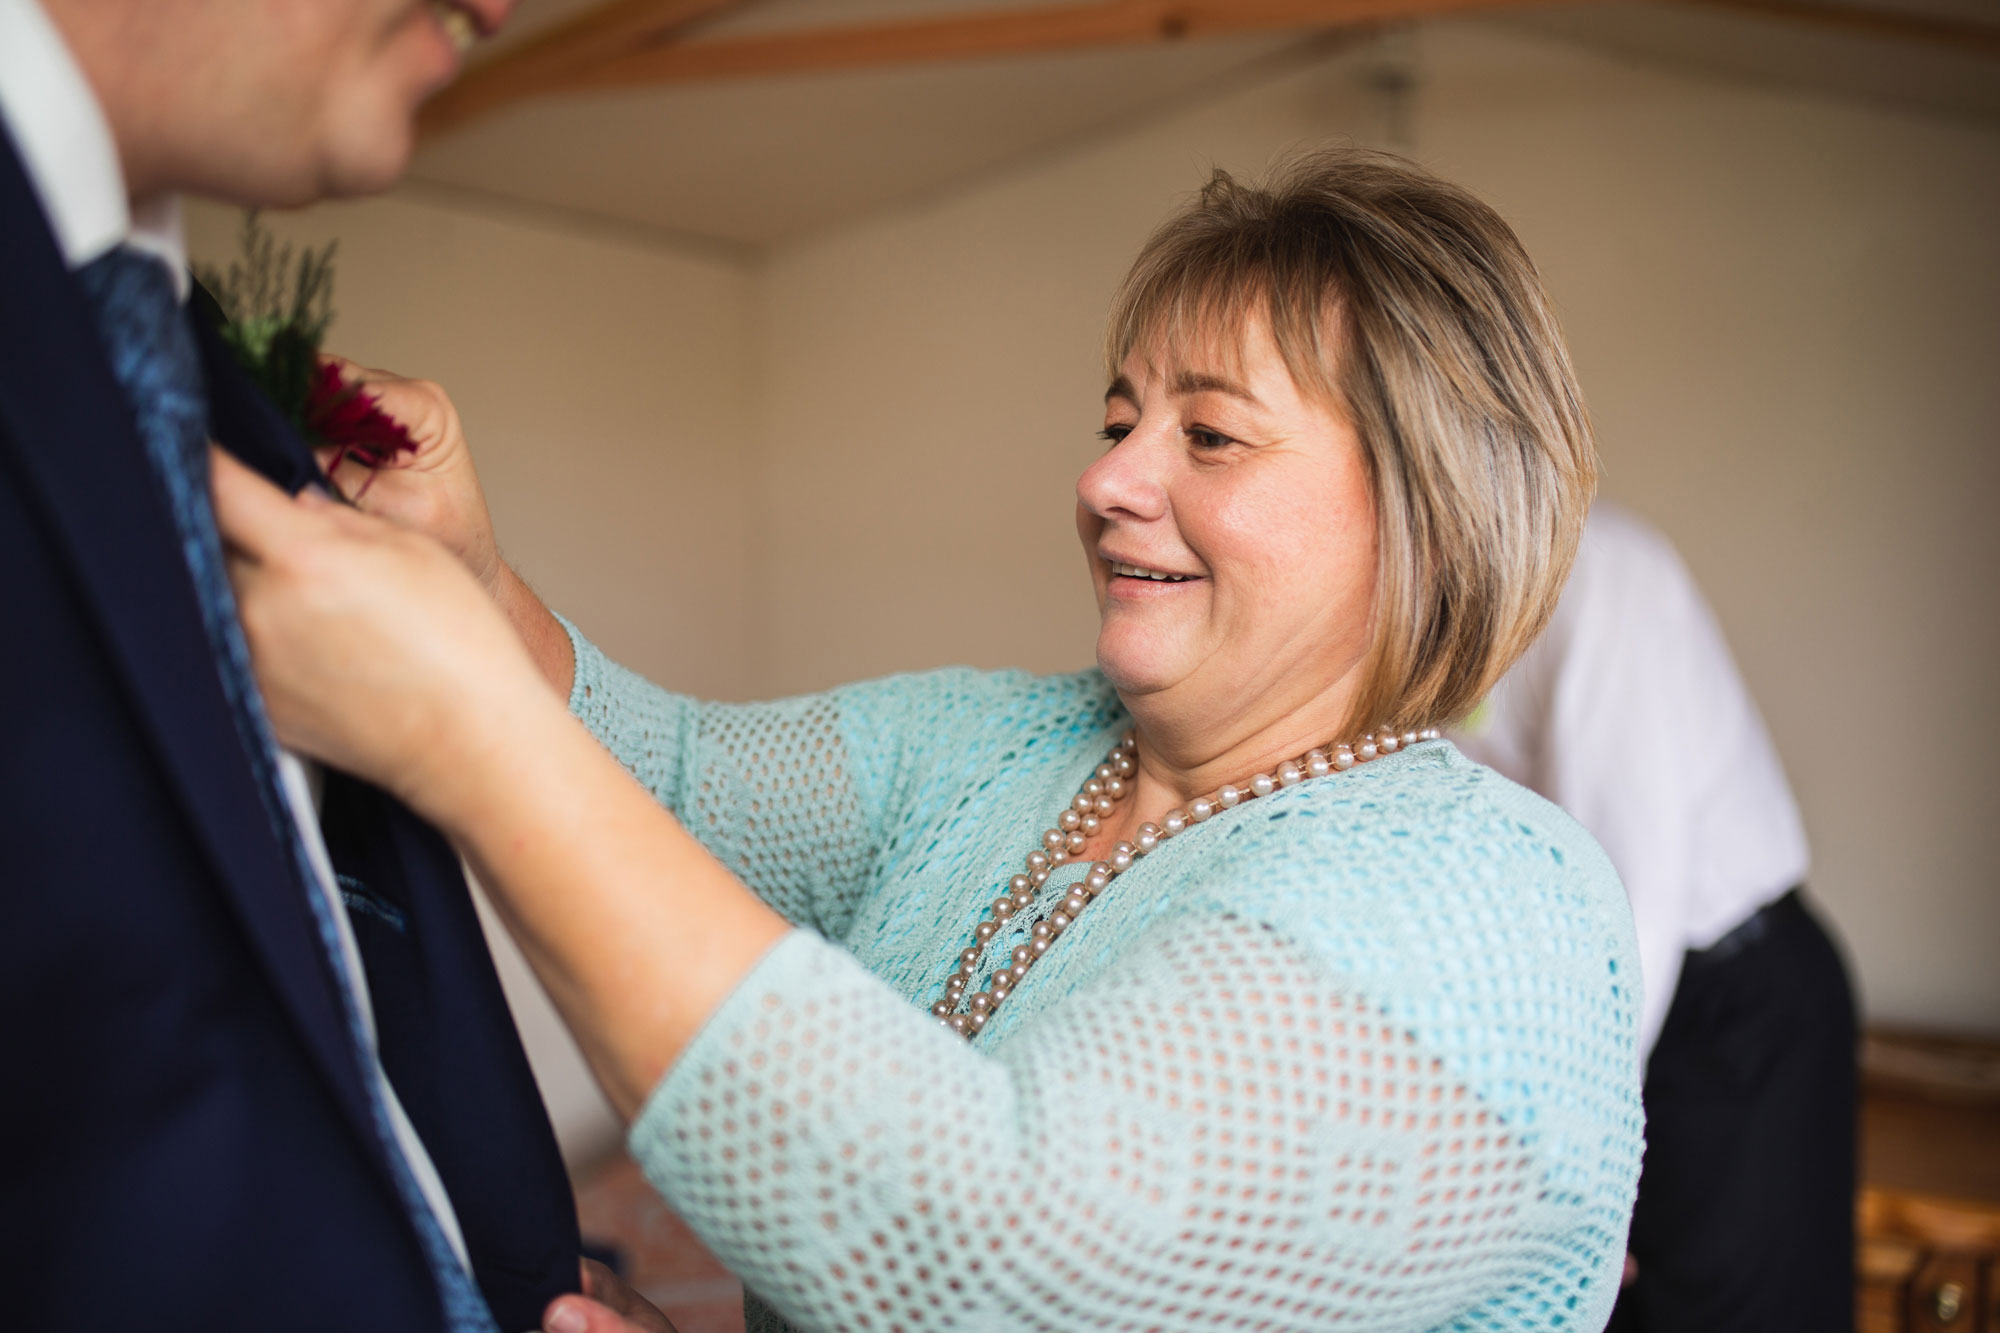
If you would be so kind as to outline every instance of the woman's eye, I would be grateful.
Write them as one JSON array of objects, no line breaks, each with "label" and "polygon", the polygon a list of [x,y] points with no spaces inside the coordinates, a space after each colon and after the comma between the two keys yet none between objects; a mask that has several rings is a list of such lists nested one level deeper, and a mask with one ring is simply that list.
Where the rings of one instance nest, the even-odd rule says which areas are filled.
[{"label": "woman's eye", "polygon": [[1133,427],[1123,424],[1109,424],[1097,433],[1099,438],[1112,445],[1120,444],[1130,433]]},{"label": "woman's eye", "polygon": [[1216,431],[1201,427],[1190,427],[1183,432],[1187,438],[1197,445],[1207,449],[1220,448],[1237,442],[1233,438]]}]

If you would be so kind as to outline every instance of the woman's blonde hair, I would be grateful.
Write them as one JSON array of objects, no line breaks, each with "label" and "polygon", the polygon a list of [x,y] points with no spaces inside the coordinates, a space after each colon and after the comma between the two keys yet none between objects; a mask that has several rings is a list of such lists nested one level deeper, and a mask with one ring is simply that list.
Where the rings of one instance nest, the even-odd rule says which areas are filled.
[{"label": "woman's blonde hair", "polygon": [[1153,233],[1116,297],[1105,344],[1113,377],[1135,348],[1177,352],[1237,336],[1262,319],[1298,386],[1343,414],[1363,442],[1379,532],[1372,646],[1349,726],[1381,724],[1400,731],[1447,723],[1469,712],[1544,627],[1565,581],[1597,479],[1595,442],[1561,333],[1538,274],[1512,231],[1494,210],[1463,190],[1394,155],[1343,147],[1310,152],[1281,165],[1264,185],[1245,185],[1219,169],[1194,202]]}]

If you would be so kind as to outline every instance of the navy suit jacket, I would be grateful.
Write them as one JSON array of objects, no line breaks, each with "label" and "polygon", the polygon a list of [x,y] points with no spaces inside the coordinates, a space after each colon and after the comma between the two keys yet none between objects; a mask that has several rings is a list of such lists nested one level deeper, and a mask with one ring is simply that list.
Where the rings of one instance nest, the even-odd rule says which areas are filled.
[{"label": "navy suit jacket", "polygon": [[[339,1007],[336,976],[236,736],[171,517],[90,318],[5,130],[0,127],[0,914],[0,1135],[0,1319],[27,1329],[277,1329],[415,1333],[440,1327],[440,1300],[370,1124],[360,1062]],[[379,790],[329,772],[323,822],[370,978],[383,1062],[455,1205],[478,1280],[504,1333],[537,1327],[545,1302],[575,1286],[578,1239],[568,1180],[455,858],[443,839]],[[198,319],[217,442],[291,490],[317,475],[310,453],[231,363],[205,321]]]}]

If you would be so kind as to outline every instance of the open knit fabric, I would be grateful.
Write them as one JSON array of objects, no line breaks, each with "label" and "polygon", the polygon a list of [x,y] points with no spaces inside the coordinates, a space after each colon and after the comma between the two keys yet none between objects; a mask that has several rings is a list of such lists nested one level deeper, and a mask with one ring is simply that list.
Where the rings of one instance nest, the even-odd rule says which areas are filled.
[{"label": "open knit fabric", "polygon": [[[575,631],[577,715],[737,876],[796,924],[718,1010],[647,1100],[628,1142],[656,1189],[746,1285],[752,1330],[1599,1330],[1617,1287],[1642,1146],[1635,1043],[1638,973],[1619,881],[1588,835],[1552,806],[1434,741],[1222,812],[1141,859],[1069,928],[970,1043],[927,1012],[986,909],[1122,730],[1121,706],[1098,672],[1056,677],[954,670],[887,679],[780,703],[714,706],[666,693],[610,663]],[[990,946],[998,960],[1087,868],[1065,865]]]}]

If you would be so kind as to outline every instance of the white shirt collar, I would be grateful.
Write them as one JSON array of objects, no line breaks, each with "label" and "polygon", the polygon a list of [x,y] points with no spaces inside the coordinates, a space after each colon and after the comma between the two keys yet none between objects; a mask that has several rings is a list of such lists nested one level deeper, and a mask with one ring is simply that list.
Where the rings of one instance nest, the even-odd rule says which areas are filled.
[{"label": "white shirt collar", "polygon": [[186,247],[178,197],[167,196],[133,214],[112,133],[95,94],[62,37],[37,0],[0,0],[0,122],[11,135],[69,267],[77,269],[123,243],[159,256],[169,266],[183,300],[189,291]]}]

